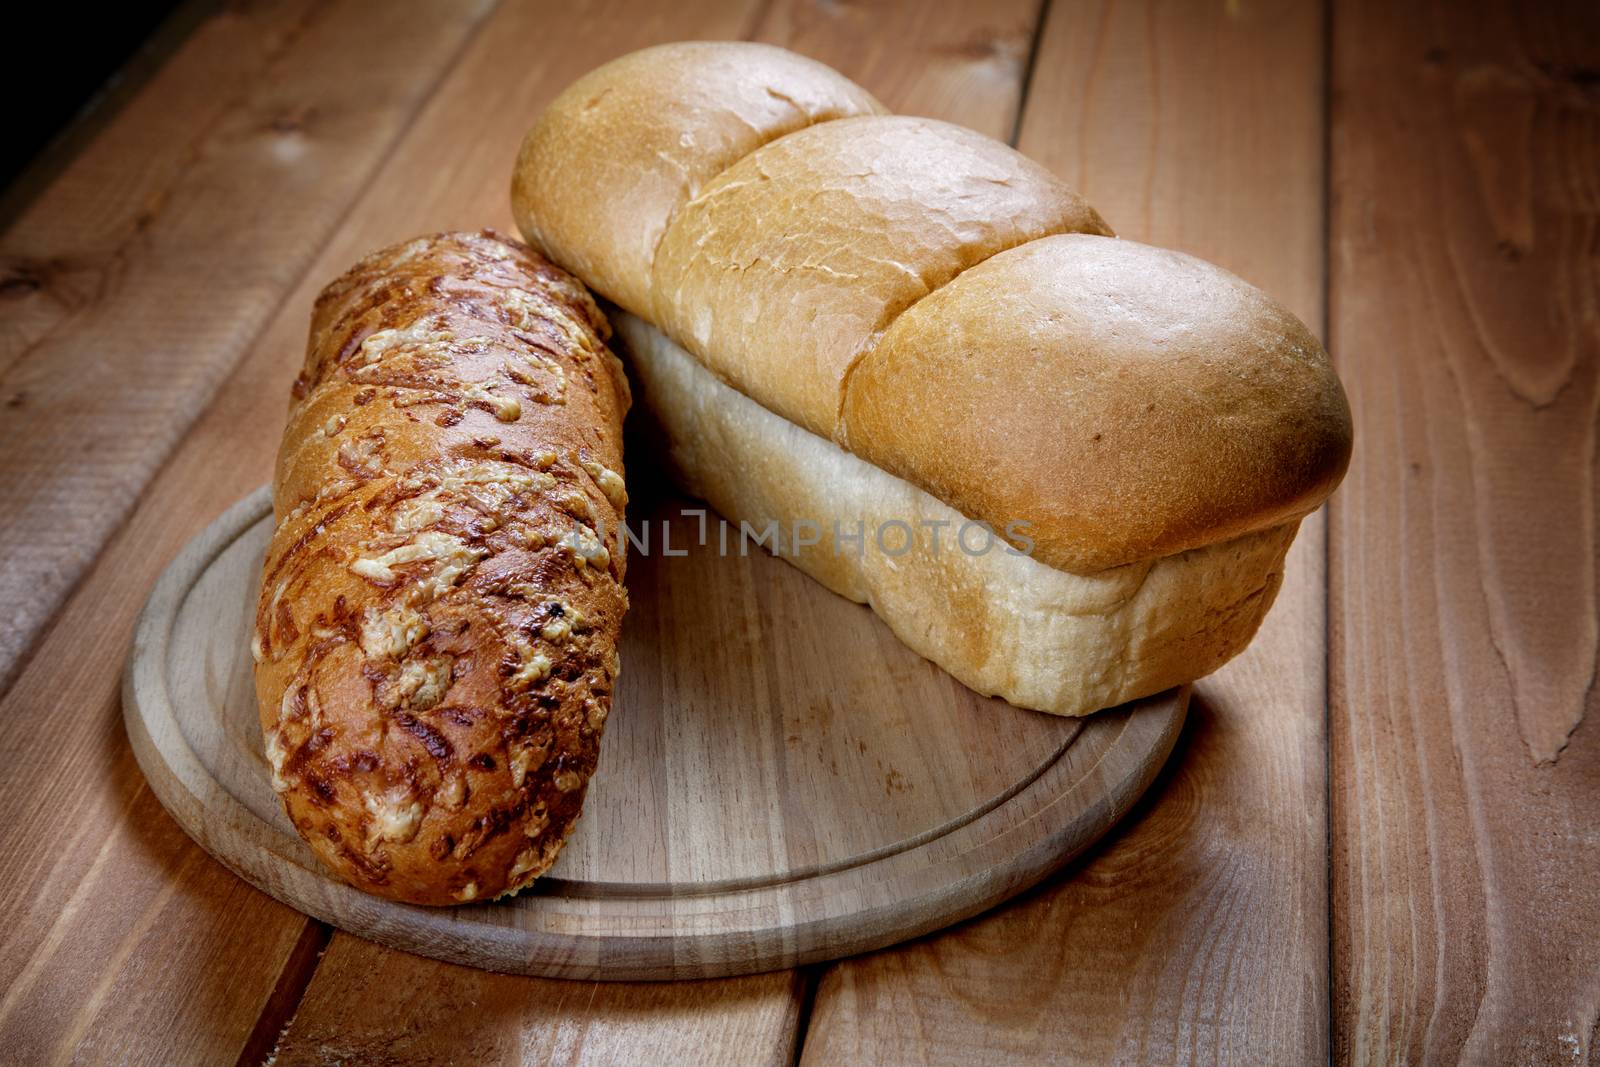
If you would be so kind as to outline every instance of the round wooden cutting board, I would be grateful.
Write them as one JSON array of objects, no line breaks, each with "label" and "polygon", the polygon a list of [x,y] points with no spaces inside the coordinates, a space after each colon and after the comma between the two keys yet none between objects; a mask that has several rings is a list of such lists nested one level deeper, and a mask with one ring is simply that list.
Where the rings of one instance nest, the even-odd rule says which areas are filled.
[{"label": "round wooden cutting board", "polygon": [[[1027,711],[976,695],[901,645],[868,609],[848,602],[758,549],[726,556],[695,546],[700,522],[679,499],[659,501],[650,524],[657,551],[630,557],[621,680],[582,819],[551,873],[516,898],[447,909],[424,909],[373,898],[329,878],[293,830],[270,787],[254,702],[249,637],[261,563],[271,532],[269,496],[264,489],[235,506],[186,547],[158,582],[139,624],[125,680],[125,718],[137,758],[163,804],[201,845],[250,882],[294,908],[361,936],[404,950],[488,969],[556,977],[621,980],[708,977],[775,969],[858,953],[934,930],[980,912],[1039,881],[1099,837],[1144,791],[1173,747],[1188,701],[1185,687],[1080,722]],[[660,552],[660,522],[670,521],[673,552]]]}]

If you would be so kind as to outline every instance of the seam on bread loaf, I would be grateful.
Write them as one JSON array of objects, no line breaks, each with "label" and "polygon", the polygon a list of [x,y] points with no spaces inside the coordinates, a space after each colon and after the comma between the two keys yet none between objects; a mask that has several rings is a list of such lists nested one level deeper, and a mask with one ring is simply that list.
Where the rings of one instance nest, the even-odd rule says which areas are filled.
[{"label": "seam on bread loaf", "polygon": [[[814,127],[848,118],[863,117],[867,116],[841,113],[818,118],[807,117],[796,104],[796,110],[806,119],[797,125],[760,131],[760,140],[747,151],[731,159],[717,171],[701,182],[693,194],[672,209],[655,241],[650,257],[649,268],[653,277],[654,265],[662,243],[683,211],[707,189],[713,186],[728,172],[752,155],[769,145],[784,138]],[[775,91],[769,87],[766,91],[771,95],[787,99],[786,95]]]},{"label": "seam on bread loaf", "polygon": [[[886,309],[886,316],[878,322],[863,344],[845,365],[839,378],[832,436],[839,443],[848,446],[844,434],[843,415],[850,379],[857,365],[870,354],[898,317],[967,271],[997,254],[1046,237],[1070,232],[1089,233],[1114,238],[1115,234],[1091,207],[1087,217],[1060,221],[983,250],[975,258],[928,282],[925,291],[899,306]],[[655,268],[661,248],[684,213],[715,189],[726,175],[759,153],[788,139],[825,124],[878,119],[898,120],[963,129],[931,119],[891,115],[886,110],[877,114],[839,114],[808,120],[789,128],[763,132],[763,138],[746,152],[731,159],[714,174],[700,182],[697,192],[673,208],[652,249],[649,266],[652,280],[656,281]],[[660,313],[652,310],[652,319]]]},{"label": "seam on bread loaf", "polygon": [[964,271],[1003,250],[1055,232],[1108,233],[1098,214],[1045,168],[990,138],[936,119],[886,115],[845,118],[795,131],[747,155],[682,207],[662,241],[652,268],[653,302],[648,316],[724,379],[787,419],[837,441],[844,377],[899,313]]},{"label": "seam on bread loaf", "polygon": [[[641,314],[647,312],[649,270],[665,230],[681,206],[718,174],[764,144],[801,128],[840,117],[887,112],[869,93],[822,64],[775,46],[746,42],[677,42],[646,48],[611,61],[577,80],[555,99],[524,140],[513,174],[513,206],[518,226],[529,240],[579,274],[602,281],[597,291],[620,306]],[[606,156],[613,144],[631,140],[645,150],[638,159],[617,159],[600,182],[615,193],[597,207],[588,203],[592,183],[573,180],[573,171]]]}]

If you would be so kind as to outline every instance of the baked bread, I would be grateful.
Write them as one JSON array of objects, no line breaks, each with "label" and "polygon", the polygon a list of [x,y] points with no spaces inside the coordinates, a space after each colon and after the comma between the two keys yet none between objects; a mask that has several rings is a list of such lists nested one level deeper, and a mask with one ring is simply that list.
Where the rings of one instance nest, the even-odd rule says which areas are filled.
[{"label": "baked bread", "polygon": [[[1245,647],[1274,597],[1297,522],[1330,494],[1348,463],[1352,425],[1343,391],[1318,341],[1282,306],[1227,272],[1188,256],[1116,239],[1101,217],[1044,169],[999,142],[936,120],[892,116],[840,74],[767,45],[692,42],[637,51],[582,78],[555,100],[526,137],[513,177],[512,208],[524,235],[633,317],[619,320],[640,392],[685,483],[733,521],[781,530],[867,526],[867,549],[792,535],[777,550],[841,594],[870,603],[903,640],[974,688],[1024,706],[1082,715],[1204,675]],[[985,524],[1026,554],[939,551],[922,518]],[[874,535],[888,523],[900,542],[882,546]]]},{"label": "baked bread", "polygon": [[605,344],[608,325],[581,285],[520,244],[488,231],[430,236],[374,253],[326,288],[316,302],[304,371],[298,379],[274,479],[276,530],[265,563],[253,648],[266,755],[287,814],[323,862],[360,889],[413,904],[454,904],[516,892],[550,867],[580,812],[618,671],[616,643],[625,607],[621,425],[629,400],[621,368]]}]

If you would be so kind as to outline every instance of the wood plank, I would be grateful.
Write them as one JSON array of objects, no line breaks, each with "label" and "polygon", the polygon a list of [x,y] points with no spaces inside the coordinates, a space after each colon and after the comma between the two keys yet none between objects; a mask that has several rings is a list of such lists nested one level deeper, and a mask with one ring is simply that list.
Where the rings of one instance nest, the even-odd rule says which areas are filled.
[{"label": "wood plank", "polygon": [[1012,132],[1021,98],[1026,61],[1040,13],[1039,0],[993,0],[979,5],[962,0],[861,4],[816,3],[811,0],[776,0],[767,10],[753,38],[785,47],[822,61],[868,89],[894,113],[939,117],[1005,140]]},{"label": "wood plank", "polygon": [[467,1061],[482,1065],[534,1063],[785,1065],[793,1062],[803,980],[801,972],[784,971],[743,978],[673,983],[590,983],[513,977],[423,960],[342,935],[321,965],[273,1060],[276,1067],[338,1063],[446,1063]]},{"label": "wood plank", "polygon": [[[1310,1063],[1327,1057],[1324,592],[1324,523],[1320,513],[1303,525],[1277,605],[1249,651],[1197,687],[1189,726],[1164,783],[1098,853],[1068,876],[985,918],[909,946],[838,965],[823,973],[803,1051],[807,1063],[1245,1062]],[[1020,147],[1075,183],[1122,235],[1203,255],[1265,286],[1316,328],[1322,323],[1322,16],[1315,6],[1296,3],[1108,5],[1057,1],[1047,16],[1021,128]]]},{"label": "wood plank", "polygon": [[[216,15],[67,171],[29,207],[0,241],[0,302],[6,321],[0,332],[0,448],[8,467],[0,492],[0,552],[9,562],[0,579],[0,686],[11,680],[18,662],[128,511],[139,492],[316,252],[490,3],[484,0],[439,9],[427,20],[375,0],[225,11]],[[357,53],[382,61],[347,62]]]},{"label": "wood plank", "polygon": [[1593,1063],[1600,1054],[1600,878],[1594,829],[1600,825],[1600,715],[1596,715],[1595,429],[1600,393],[1600,8],[1592,3],[1415,5],[1340,0],[1334,11],[1331,327],[1356,416],[1356,462],[1334,509],[1331,559],[1334,1057],[1352,1062]]}]

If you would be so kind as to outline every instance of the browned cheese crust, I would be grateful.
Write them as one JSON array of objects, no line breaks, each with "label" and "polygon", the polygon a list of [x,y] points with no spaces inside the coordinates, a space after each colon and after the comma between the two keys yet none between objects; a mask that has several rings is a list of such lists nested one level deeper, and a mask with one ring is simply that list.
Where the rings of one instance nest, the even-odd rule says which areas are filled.
[{"label": "browned cheese crust", "polygon": [[255,630],[256,683],[272,782],[293,822],[322,861],[352,885],[395,900],[441,905],[491,898],[523,888],[552,864],[580,811],[618,672],[616,642],[625,607],[621,423],[629,402],[622,370],[606,346],[607,323],[578,282],[517,242],[487,231],[429,236],[369,255],[323,291],[315,307],[305,367],[297,382],[273,486],[278,526],[267,557]]}]

